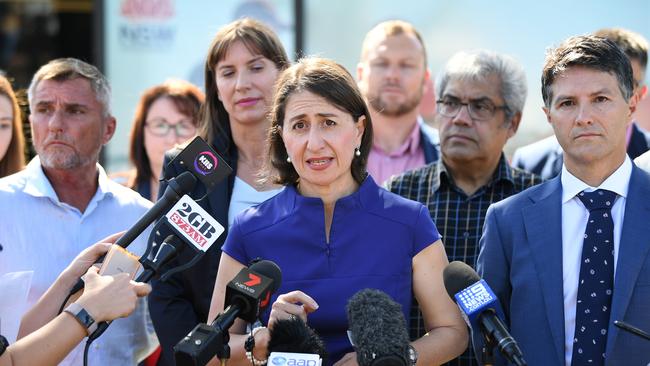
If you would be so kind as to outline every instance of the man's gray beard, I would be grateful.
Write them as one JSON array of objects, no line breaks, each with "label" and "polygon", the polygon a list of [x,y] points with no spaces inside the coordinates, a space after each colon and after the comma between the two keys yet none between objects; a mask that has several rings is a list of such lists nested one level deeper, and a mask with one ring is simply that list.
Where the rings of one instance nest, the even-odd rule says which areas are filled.
[{"label": "man's gray beard", "polygon": [[99,154],[99,149],[96,154],[82,158],[79,154],[73,153],[62,153],[58,152],[50,153],[42,153],[37,151],[42,166],[46,168],[64,170],[74,169],[75,168],[97,162]]},{"label": "man's gray beard", "polygon": [[369,103],[373,110],[382,115],[390,117],[400,117],[409,113],[419,106],[421,100],[422,94],[408,100],[404,103],[397,105],[397,108],[391,109],[387,108],[386,104],[382,102],[381,97],[369,98]]}]

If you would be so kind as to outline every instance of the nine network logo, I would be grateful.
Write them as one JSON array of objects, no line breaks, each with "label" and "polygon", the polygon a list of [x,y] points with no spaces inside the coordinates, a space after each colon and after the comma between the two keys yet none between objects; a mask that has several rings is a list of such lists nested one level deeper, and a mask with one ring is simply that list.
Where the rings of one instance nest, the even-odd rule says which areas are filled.
[{"label": "nine network logo", "polygon": [[484,285],[482,280],[458,293],[458,299],[467,310],[467,311],[471,313],[485,305],[490,303],[494,301],[495,299]]}]

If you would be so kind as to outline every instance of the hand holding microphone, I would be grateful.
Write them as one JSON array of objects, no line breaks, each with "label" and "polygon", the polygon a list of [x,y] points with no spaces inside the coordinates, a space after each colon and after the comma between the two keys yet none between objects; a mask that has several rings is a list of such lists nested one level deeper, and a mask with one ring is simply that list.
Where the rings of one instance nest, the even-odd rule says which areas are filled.
[{"label": "hand holding microphone", "polygon": [[97,322],[108,321],[127,316],[131,314],[135,309],[137,302],[137,298],[148,295],[152,288],[147,284],[131,280],[130,275],[126,273],[110,276],[102,276],[98,274],[98,268],[91,266],[83,277],[85,288],[84,292],[79,299],[75,302],[87,311],[92,318]]}]

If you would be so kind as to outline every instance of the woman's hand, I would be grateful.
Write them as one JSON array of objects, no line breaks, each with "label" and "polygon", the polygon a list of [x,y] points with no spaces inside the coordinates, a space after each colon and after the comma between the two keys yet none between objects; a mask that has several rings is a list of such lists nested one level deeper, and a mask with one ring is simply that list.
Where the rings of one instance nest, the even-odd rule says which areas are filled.
[{"label": "woman's hand", "polygon": [[130,315],[136,308],[138,297],[142,297],[147,295],[151,292],[151,288],[148,284],[132,281],[129,273],[122,273],[112,276],[99,276],[97,267],[90,267],[83,278],[85,285],[85,289],[83,295],[75,302],[80,305],[98,322],[111,320]]},{"label": "woman's hand", "polygon": [[335,366],[358,366],[356,352],[350,352],[345,355],[338,361],[333,365]]},{"label": "woman's hand", "polygon": [[318,304],[309,296],[301,291],[293,291],[279,296],[272,306],[272,310],[269,319],[268,326],[271,330],[275,322],[279,320],[288,319],[295,317],[300,317],[307,324],[307,315],[318,309]]},{"label": "woman's hand", "polygon": [[74,285],[80,277],[84,275],[93,264],[103,255],[107,253],[113,243],[125,233],[122,232],[113,234],[103,239],[82,251],[68,266],[60,275],[72,284],[70,286]]}]

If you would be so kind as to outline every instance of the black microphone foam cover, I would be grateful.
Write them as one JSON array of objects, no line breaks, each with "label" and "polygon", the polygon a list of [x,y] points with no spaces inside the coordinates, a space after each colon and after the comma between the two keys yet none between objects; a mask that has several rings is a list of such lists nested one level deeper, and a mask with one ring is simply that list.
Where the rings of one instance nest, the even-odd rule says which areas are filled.
[{"label": "black microphone foam cover", "polygon": [[[408,358],[409,337],[407,331],[406,324],[401,305],[392,300],[388,295],[381,291],[373,289],[365,289],[356,293],[349,301],[347,308],[349,327],[351,337],[356,349],[358,366],[366,366],[382,364],[387,365],[405,365]],[[376,362],[383,359],[383,363]],[[389,359],[394,360],[389,363]]]},{"label": "black microphone foam cover", "polygon": [[443,271],[443,279],[446,290],[452,300],[454,299],[454,295],[466,288],[477,282],[481,279],[474,269],[462,261],[453,261],[447,265]]},{"label": "black microphone foam cover", "polygon": [[271,261],[267,260],[259,260],[250,265],[249,269],[270,279],[273,281],[271,291],[273,293],[277,291],[281,284],[282,278],[282,274],[281,270],[277,264]]},{"label": "black microphone foam cover", "polygon": [[327,353],[325,344],[315,331],[302,321],[302,319],[297,317],[290,319],[277,321],[270,331],[270,339],[267,348],[269,353],[274,352],[304,353],[311,354],[318,354],[323,360],[323,364],[327,364]]}]

